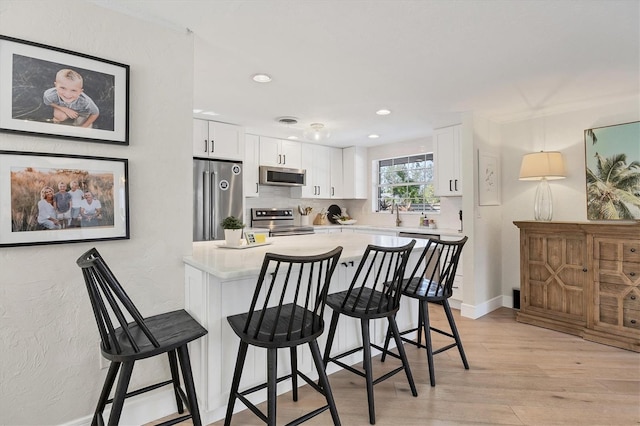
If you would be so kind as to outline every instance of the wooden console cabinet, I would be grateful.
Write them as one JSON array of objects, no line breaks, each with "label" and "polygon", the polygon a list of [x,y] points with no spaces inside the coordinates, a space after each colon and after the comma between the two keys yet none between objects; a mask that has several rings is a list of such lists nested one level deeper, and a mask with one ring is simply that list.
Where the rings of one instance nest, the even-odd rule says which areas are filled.
[{"label": "wooden console cabinet", "polygon": [[520,310],[517,315],[518,321],[580,336],[588,340],[640,352],[640,222],[615,223],[518,221],[513,223],[520,229],[520,271],[521,275]]}]

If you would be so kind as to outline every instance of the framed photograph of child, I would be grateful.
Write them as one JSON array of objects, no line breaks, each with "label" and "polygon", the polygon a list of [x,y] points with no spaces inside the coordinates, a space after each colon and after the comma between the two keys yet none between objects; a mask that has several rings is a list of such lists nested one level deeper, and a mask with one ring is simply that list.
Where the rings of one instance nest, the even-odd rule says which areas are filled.
[{"label": "framed photograph of child", "polygon": [[54,47],[0,35],[0,131],[20,133],[49,137],[69,138],[87,142],[113,143],[129,145],[129,66],[111,61]]},{"label": "framed photograph of child", "polygon": [[0,151],[0,203],[3,207],[0,211],[0,247],[66,243],[106,240],[129,239],[128,161],[124,159],[71,155]]}]

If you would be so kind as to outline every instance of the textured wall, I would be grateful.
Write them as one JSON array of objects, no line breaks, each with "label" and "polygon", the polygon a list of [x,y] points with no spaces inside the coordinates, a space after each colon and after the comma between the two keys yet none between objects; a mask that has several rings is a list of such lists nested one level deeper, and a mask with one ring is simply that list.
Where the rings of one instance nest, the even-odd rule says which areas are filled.
[{"label": "textured wall", "polygon": [[[68,422],[88,415],[93,411],[106,371],[99,368],[98,335],[81,274],[74,260],[84,251],[94,246],[99,249],[145,316],[183,307],[183,256],[191,252],[191,216],[184,214],[184,206],[191,206],[191,132],[193,41],[191,36],[103,9],[89,2],[72,0],[42,1],[0,1],[0,26],[2,34],[84,53],[131,65],[130,130],[130,147],[81,142],[0,133],[0,150],[59,153],[129,158],[131,240],[0,249],[0,425],[47,425]],[[145,384],[168,374],[163,362],[143,361],[134,372],[133,385]]]}]

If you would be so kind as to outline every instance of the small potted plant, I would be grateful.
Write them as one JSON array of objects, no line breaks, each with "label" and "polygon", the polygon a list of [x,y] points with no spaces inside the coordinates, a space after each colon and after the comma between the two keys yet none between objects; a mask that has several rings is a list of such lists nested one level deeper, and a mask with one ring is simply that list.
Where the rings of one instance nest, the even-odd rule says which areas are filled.
[{"label": "small potted plant", "polygon": [[246,225],[239,219],[233,216],[229,216],[224,219],[221,223],[221,225],[224,230],[225,234],[225,241],[228,246],[239,246],[241,243],[242,234],[242,230]]}]

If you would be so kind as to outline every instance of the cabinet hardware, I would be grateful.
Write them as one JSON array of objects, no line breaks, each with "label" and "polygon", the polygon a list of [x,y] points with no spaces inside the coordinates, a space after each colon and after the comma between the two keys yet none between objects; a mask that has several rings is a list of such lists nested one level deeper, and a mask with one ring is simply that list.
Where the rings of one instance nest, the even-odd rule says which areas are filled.
[{"label": "cabinet hardware", "polygon": [[632,276],[632,277],[636,275],[635,272],[630,272],[630,276]]},{"label": "cabinet hardware", "polygon": [[583,268],[582,270],[583,272],[587,272],[587,268]]},{"label": "cabinet hardware", "polygon": [[210,152],[213,153],[214,153],[215,149],[215,141],[213,138],[211,141],[211,148]]},{"label": "cabinet hardware", "polygon": [[630,322],[632,323],[630,324],[636,324],[636,320],[634,319],[633,318]]},{"label": "cabinet hardware", "polygon": [[260,184],[256,183],[256,193],[259,193],[259,185]]},{"label": "cabinet hardware", "polygon": [[283,164],[286,164],[286,154],[284,154],[283,157]]},{"label": "cabinet hardware", "polygon": [[630,250],[633,254],[636,250],[635,248],[631,248]]},{"label": "cabinet hardware", "polygon": [[451,192],[453,191],[452,186],[452,182],[454,181],[450,180],[449,181],[449,191]]},{"label": "cabinet hardware", "polygon": [[204,141],[204,151],[205,153],[208,152],[208,142],[206,138]]},{"label": "cabinet hardware", "polygon": [[455,191],[458,191],[458,180],[456,180],[458,179],[454,180],[454,185]]},{"label": "cabinet hardware", "polygon": [[630,297],[631,300],[635,300],[636,298],[637,297],[633,295],[631,296]]}]

